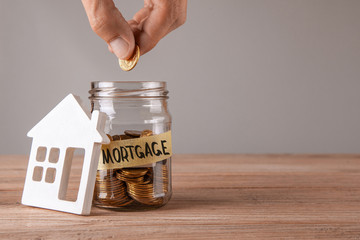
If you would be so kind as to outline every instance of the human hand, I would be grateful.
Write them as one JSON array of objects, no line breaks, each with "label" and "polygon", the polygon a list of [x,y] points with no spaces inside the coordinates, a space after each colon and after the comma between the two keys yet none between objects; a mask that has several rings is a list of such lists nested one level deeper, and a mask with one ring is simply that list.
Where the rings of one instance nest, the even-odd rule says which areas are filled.
[{"label": "human hand", "polygon": [[131,57],[137,44],[140,48],[141,55],[146,53],[156,46],[159,41],[170,32],[185,23],[186,17],[187,0],[144,0],[144,7],[137,12],[131,20],[126,21],[120,12],[116,7],[113,0],[82,0],[86,12],[92,29],[98,35],[107,42],[109,50],[119,58],[125,60]]}]

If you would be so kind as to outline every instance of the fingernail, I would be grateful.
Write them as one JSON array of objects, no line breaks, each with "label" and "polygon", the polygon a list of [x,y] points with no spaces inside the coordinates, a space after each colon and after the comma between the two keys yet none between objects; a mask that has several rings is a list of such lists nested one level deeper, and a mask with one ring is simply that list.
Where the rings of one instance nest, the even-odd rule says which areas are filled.
[{"label": "fingernail", "polygon": [[124,40],[120,37],[115,39],[109,43],[112,49],[112,50],[117,57],[121,59],[126,59],[126,58],[128,54],[129,48],[129,44]]}]

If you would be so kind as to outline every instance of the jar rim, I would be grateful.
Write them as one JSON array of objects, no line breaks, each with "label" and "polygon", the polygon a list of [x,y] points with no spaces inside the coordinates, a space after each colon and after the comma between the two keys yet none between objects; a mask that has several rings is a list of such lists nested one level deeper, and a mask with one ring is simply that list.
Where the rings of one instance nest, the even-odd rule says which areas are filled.
[{"label": "jar rim", "polygon": [[168,90],[166,88],[167,83],[164,81],[92,81],[91,84],[91,89],[89,92],[91,100],[101,99],[124,98],[133,98],[131,99],[140,98],[154,98],[167,99]]}]

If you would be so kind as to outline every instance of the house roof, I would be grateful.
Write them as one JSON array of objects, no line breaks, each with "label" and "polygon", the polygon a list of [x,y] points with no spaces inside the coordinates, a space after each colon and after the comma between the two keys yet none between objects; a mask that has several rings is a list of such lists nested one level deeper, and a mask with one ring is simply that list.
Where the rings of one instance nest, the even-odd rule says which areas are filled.
[{"label": "house roof", "polygon": [[58,143],[62,141],[68,145],[83,145],[87,142],[108,143],[109,140],[105,133],[99,130],[99,122],[103,121],[103,115],[96,111],[94,111],[91,118],[90,112],[81,106],[80,99],[72,94],[69,94],[37,124],[28,132],[28,136],[35,138],[38,140],[53,143]]}]

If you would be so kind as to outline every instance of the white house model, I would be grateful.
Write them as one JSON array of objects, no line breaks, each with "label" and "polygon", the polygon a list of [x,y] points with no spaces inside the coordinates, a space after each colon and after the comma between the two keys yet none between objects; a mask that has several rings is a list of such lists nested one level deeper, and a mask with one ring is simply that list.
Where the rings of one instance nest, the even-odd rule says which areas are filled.
[{"label": "white house model", "polygon": [[[109,139],[104,132],[105,120],[105,115],[96,110],[91,114],[81,106],[80,102],[74,95],[70,94],[64,99],[35,126],[28,132],[28,136],[33,138],[32,146],[29,160],[22,200],[22,204],[32,206],[68,212],[78,214],[86,215],[90,214],[97,168],[101,146],[103,144],[109,143]],[[76,149],[81,149],[85,152],[79,188],[76,201],[67,201],[66,196],[73,156]]]}]

